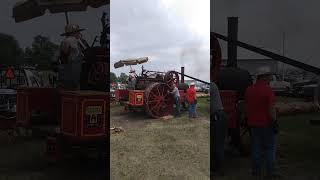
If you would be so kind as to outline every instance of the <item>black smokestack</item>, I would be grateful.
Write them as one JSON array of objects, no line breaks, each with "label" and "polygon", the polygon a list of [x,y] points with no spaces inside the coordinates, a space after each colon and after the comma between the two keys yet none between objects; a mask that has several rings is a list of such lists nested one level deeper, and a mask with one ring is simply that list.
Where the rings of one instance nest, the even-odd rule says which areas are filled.
[{"label": "black smokestack", "polygon": [[[236,17],[228,17],[228,37],[232,42],[236,42],[238,39],[238,18]],[[230,67],[237,67],[237,45],[236,45],[233,43],[228,42],[228,55],[227,66]]]},{"label": "black smokestack", "polygon": [[184,83],[184,67],[181,67],[181,83]]}]

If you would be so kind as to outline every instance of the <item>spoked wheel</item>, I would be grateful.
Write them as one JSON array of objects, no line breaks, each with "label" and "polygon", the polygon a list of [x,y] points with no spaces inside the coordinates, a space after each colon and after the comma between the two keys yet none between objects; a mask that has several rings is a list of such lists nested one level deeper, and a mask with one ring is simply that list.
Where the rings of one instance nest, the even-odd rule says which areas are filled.
[{"label": "spoked wheel", "polygon": [[145,93],[145,108],[147,113],[151,116],[155,118],[166,116],[172,113],[174,101],[172,95],[167,92],[171,89],[170,88],[167,84],[163,83],[153,83],[146,88]]},{"label": "spoked wheel", "polygon": [[165,74],[164,79],[165,82],[171,89],[173,85],[174,84],[178,85],[179,81],[179,74],[177,72],[173,71],[169,71]]}]

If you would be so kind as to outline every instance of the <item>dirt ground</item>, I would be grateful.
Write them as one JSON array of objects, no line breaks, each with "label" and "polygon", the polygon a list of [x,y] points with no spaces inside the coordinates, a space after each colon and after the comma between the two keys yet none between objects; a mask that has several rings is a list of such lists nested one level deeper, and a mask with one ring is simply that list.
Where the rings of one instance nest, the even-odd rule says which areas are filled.
[{"label": "dirt ground", "polygon": [[[182,117],[165,120],[161,119],[153,119],[147,116],[143,113],[127,113],[123,111],[123,107],[119,106],[111,107],[111,126],[122,127],[125,131],[111,135],[111,178],[116,180],[121,179],[167,179],[177,180],[188,179],[209,179],[210,156],[209,153],[209,118],[208,114],[202,113],[201,108],[199,110],[200,118],[193,120],[189,119],[187,112],[183,112]],[[199,107],[203,104],[210,104],[204,100],[199,103]]]}]

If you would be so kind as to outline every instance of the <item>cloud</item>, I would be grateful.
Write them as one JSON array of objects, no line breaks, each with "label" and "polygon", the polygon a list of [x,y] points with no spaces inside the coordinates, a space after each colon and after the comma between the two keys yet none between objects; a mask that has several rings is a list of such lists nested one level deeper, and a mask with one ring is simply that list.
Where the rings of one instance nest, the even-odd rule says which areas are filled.
[{"label": "cloud", "polygon": [[[209,49],[210,43],[209,30],[209,18],[209,4],[206,9],[197,9],[193,8],[194,1],[150,1],[146,0],[132,1],[118,0],[111,3],[111,64],[111,71],[121,74],[119,72],[128,72],[129,68],[114,69],[112,64],[121,59],[149,56],[150,61],[143,66],[151,70],[156,70],[163,71],[176,70],[180,71],[182,60],[189,75],[208,80],[209,78]],[[196,53],[192,52],[188,52],[185,57],[181,58],[181,52],[190,50],[191,49],[197,49]],[[210,0],[201,0],[195,4],[206,4]],[[203,11],[208,14],[206,17],[196,14],[204,14]],[[206,63],[208,66],[201,66]],[[195,20],[193,16],[197,17]]]}]

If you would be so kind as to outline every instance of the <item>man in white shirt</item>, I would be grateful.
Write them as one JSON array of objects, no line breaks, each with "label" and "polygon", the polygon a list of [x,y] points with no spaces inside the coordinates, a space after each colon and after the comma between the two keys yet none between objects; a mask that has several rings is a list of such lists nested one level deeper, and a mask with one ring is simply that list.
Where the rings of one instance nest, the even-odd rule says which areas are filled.
[{"label": "man in white shirt", "polygon": [[180,96],[179,89],[178,89],[176,84],[173,85],[173,91],[172,89],[171,94],[173,94],[175,102],[175,117],[179,117],[181,116],[180,111]]}]

